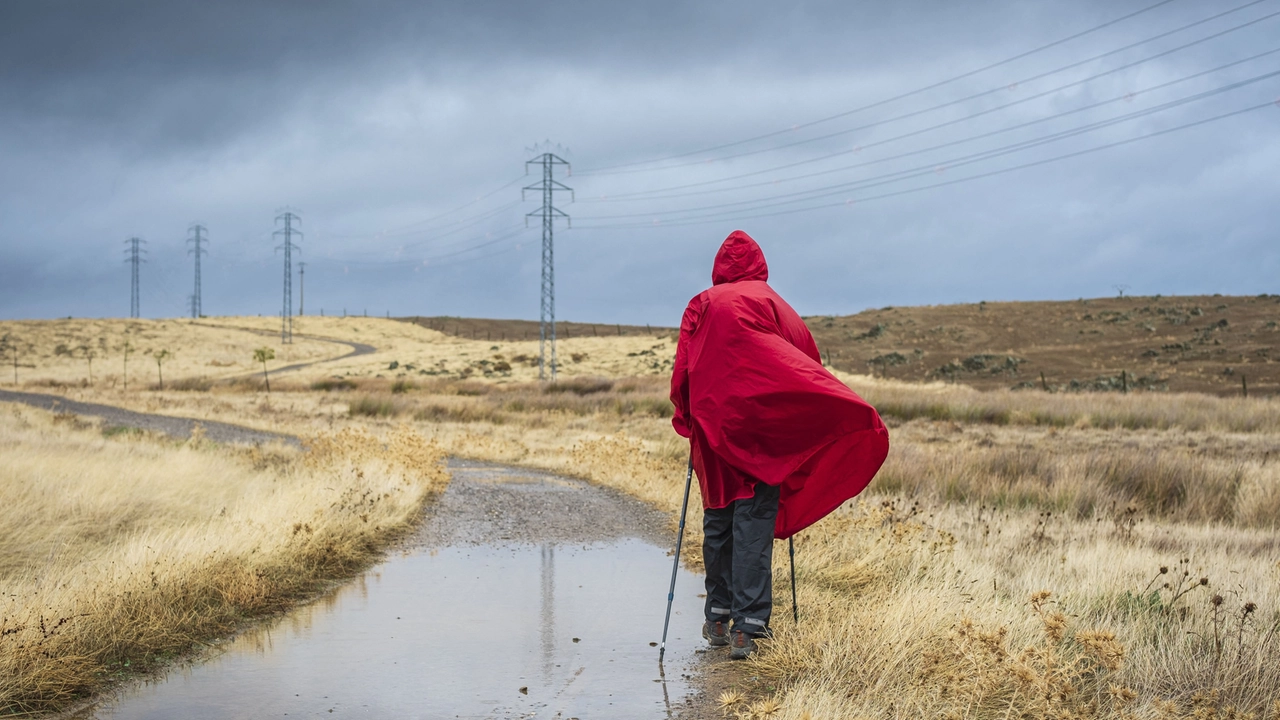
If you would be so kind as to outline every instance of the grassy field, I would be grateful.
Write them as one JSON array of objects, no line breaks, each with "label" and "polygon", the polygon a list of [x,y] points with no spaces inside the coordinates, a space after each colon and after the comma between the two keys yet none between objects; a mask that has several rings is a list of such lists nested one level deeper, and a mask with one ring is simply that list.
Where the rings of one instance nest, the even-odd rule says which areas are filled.
[{"label": "grassy field", "polygon": [[[918,383],[843,373],[841,377],[882,411],[890,425],[893,448],[883,471],[864,496],[797,537],[801,626],[791,624],[784,553],[778,556],[776,638],[724,693],[724,711],[731,716],[787,718],[908,717],[1280,717],[1280,469],[1280,414],[1275,400],[1158,391],[1065,393],[1036,390],[978,390],[954,383]],[[205,390],[131,391],[99,385],[61,388],[68,395],[156,412],[200,417],[301,434],[364,432],[381,436],[407,426],[444,453],[550,469],[623,490],[671,513],[678,512],[687,446],[670,430],[665,381],[672,345],[659,335],[579,338],[560,344],[588,354],[554,386],[533,383],[537,368],[503,371],[477,364],[477,351],[509,358],[537,346],[456,338],[408,323],[359,319],[346,336],[341,325],[319,324],[308,332],[374,344],[380,351],[273,379],[270,395],[251,382],[214,383]],[[693,508],[685,561],[697,568],[700,512]]]},{"label": "grassy field", "polygon": [[0,579],[6,591],[0,601],[0,714],[28,714],[66,708],[119,680],[154,669],[242,626],[249,619],[289,607],[370,563],[387,543],[410,526],[427,500],[447,484],[440,450],[410,430],[390,431],[384,440],[355,429],[314,436],[307,455],[283,447],[239,449],[212,446],[197,438],[184,444],[124,432],[107,435],[76,418],[0,403]]},{"label": "grassy field", "polygon": [[1275,395],[1280,389],[1280,296],[1209,296],[1100,298],[1047,302],[1006,302],[872,309],[850,316],[814,316],[805,319],[833,366],[847,372],[914,381],[943,380],[985,389],[1018,387],[1063,390],[1120,390],[1123,386],[1228,395],[1242,393],[1246,384],[1254,394]]},{"label": "grassy field", "polygon": [[[281,381],[307,384],[351,378],[385,378],[416,382],[437,379],[477,379],[498,382],[525,382],[538,379],[538,344],[536,332],[531,340],[507,341],[462,338],[410,322],[376,318],[307,316],[294,319],[294,343],[283,346],[279,341],[279,319],[268,317],[224,317],[195,320],[108,320],[0,321],[0,387],[71,389],[120,392],[158,389],[162,374],[171,389],[199,390],[235,385],[237,391],[262,387],[262,365],[254,361],[254,349],[270,346],[276,357],[267,363],[267,371],[309,362],[309,366],[279,375]],[[650,335],[632,327],[629,335],[575,336],[557,342],[559,374],[567,378],[602,375],[615,376],[669,373],[675,344],[669,332],[656,327]],[[377,352],[342,359],[352,348],[334,340],[372,345]]]}]

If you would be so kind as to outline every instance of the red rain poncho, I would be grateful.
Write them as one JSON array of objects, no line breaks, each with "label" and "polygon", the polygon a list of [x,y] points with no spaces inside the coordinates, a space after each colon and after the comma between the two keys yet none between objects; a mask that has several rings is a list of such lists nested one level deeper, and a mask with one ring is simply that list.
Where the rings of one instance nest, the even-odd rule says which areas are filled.
[{"label": "red rain poncho", "polygon": [[784,539],[809,526],[863,490],[881,466],[888,453],[888,432],[875,410],[824,368],[812,335],[797,313],[767,284],[768,272],[761,248],[743,231],[732,232],[716,254],[711,288],[692,298],[683,316],[671,385],[675,431],[689,439],[705,508],[721,508],[738,499],[753,497],[756,481],[782,486],[774,537]]}]

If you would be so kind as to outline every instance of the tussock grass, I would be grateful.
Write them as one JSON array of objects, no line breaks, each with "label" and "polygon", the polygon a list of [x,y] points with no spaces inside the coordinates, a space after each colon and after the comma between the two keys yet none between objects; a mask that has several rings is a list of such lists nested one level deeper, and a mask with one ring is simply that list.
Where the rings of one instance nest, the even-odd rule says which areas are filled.
[{"label": "tussock grass", "polygon": [[1268,398],[1220,397],[1190,393],[1133,392],[1127,394],[1105,393],[1065,394],[1034,390],[1016,391],[1006,390],[978,391],[966,386],[937,383],[919,384],[837,373],[852,388],[875,406],[883,416],[905,421],[919,419],[973,423],[1062,427],[1093,427],[1107,429],[1175,429],[1238,432],[1280,432],[1280,403]]},{"label": "tussock grass", "polygon": [[[945,502],[963,502],[1005,508],[1029,508],[1081,518],[1120,522],[1147,517],[1199,522],[1226,522],[1252,527],[1275,527],[1280,521],[1280,465],[1270,461],[1271,445],[1213,449],[1213,434],[1146,432],[1137,446],[1118,448],[1114,434],[1101,429],[1012,425],[974,432],[974,424],[917,420],[894,428],[894,449],[876,482],[878,490]],[[405,394],[378,393],[358,397],[350,403],[350,415],[377,418],[411,417],[421,422],[526,426],[572,422],[560,417],[636,419],[670,418],[671,409],[664,380],[642,378],[616,382],[575,381],[577,389],[551,390],[552,385],[499,385],[468,383],[436,382]],[[1211,406],[1232,401],[1208,397]],[[1165,401],[1178,403],[1178,396],[1164,396]]]},{"label": "tussock grass", "polygon": [[386,382],[362,382],[351,386],[370,391],[351,400],[348,411],[350,415],[381,418],[408,416],[420,421],[439,422],[483,422],[499,424],[518,420],[520,416],[565,414],[582,417],[603,414],[665,418],[672,416],[672,406],[665,393],[666,382],[661,379],[640,379],[622,383],[593,378],[543,385],[530,383],[501,385],[464,381],[457,382],[437,381],[409,386],[401,381],[391,383],[388,391]]},{"label": "tussock grass", "polygon": [[551,383],[544,386],[543,391],[547,393],[561,393],[570,392],[580,396],[610,391],[613,387],[613,381],[607,378],[595,377],[580,377],[578,378],[571,378],[563,382]]},{"label": "tussock grass", "polygon": [[389,396],[364,395],[354,400],[349,404],[349,413],[353,416],[387,417],[398,416],[404,413],[407,404]]},{"label": "tussock grass", "polygon": [[[1242,544],[1267,545],[1267,533],[1220,527],[1167,525],[1126,538],[1096,524],[1063,520],[1046,531],[1041,517],[1026,513],[997,514],[979,521],[971,509],[953,506],[912,511],[905,503],[888,500],[847,508],[799,537],[797,547],[802,624],[796,628],[784,614],[777,638],[753,664],[755,670],[786,688],[781,694],[785,718],[924,716],[965,717],[1227,717],[1249,712],[1258,718],[1274,716],[1280,684],[1275,548],[1259,557],[1223,551],[1222,535]],[[1176,551],[1156,541],[1160,535],[1175,537]],[[787,582],[780,571],[775,583],[786,592]]]},{"label": "tussock grass", "polygon": [[[791,624],[785,544],[775,546],[775,638],[747,670],[777,689],[778,718],[921,717],[1164,717],[1275,717],[1280,693],[1280,551],[1272,533],[1227,525],[1161,521],[1137,527],[1019,510],[994,511],[970,504],[928,502],[886,496],[878,491],[844,508],[797,537],[801,625]],[[597,480],[677,513],[683,476],[679,454],[620,435],[579,442],[568,465]],[[698,565],[699,513],[691,507],[688,565]],[[765,717],[732,693],[725,708],[737,717]]]},{"label": "tussock grass", "polygon": [[1197,522],[1225,522],[1247,527],[1274,528],[1280,525],[1280,466],[1266,458],[1236,452],[1224,457],[1208,456],[1199,448],[1165,444],[1156,448],[1077,447],[1055,432],[1033,445],[1020,443],[995,445],[973,440],[954,443],[918,442],[909,435],[894,449],[876,481],[876,490],[944,502],[954,502],[1005,508],[1033,508],[1078,518],[1122,522],[1135,516]]},{"label": "tussock grass", "polygon": [[407,428],[390,433],[385,440],[355,428],[315,436],[306,455],[280,446],[240,450],[210,446],[198,440],[180,445],[128,433],[109,438],[41,411],[5,405],[0,420],[0,577],[7,591],[0,600],[0,714],[31,713],[61,709],[135,672],[149,670],[235,629],[250,618],[281,610],[364,566],[418,515],[424,503],[447,484],[440,449]]},{"label": "tussock grass", "polygon": [[214,382],[211,378],[198,376],[196,377],[186,377],[177,379],[169,382],[167,388],[177,391],[183,391],[206,392],[213,388]]}]

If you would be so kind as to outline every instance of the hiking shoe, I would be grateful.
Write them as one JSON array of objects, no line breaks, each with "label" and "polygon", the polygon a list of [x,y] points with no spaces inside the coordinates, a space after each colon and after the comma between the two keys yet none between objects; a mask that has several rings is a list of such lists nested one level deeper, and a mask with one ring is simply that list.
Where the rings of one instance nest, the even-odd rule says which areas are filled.
[{"label": "hiking shoe", "polygon": [[725,646],[730,643],[729,632],[724,622],[720,621],[712,622],[707,620],[702,629],[702,636],[709,641],[710,646]]},{"label": "hiking shoe", "polygon": [[734,630],[731,634],[731,650],[730,655],[731,659],[738,660],[748,659],[756,650],[756,644],[753,637],[742,631],[738,630]]}]

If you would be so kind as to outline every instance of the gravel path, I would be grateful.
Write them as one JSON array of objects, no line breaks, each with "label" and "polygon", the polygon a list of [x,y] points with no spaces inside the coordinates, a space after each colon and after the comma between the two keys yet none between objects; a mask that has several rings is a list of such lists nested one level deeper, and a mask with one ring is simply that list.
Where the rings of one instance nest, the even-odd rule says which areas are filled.
[{"label": "gravel path", "polygon": [[449,461],[451,480],[447,490],[428,510],[419,531],[408,541],[410,545],[426,547],[555,543],[582,544],[628,537],[639,538],[663,547],[672,541],[666,532],[668,521],[663,513],[621,493],[585,482],[531,469],[454,458]]},{"label": "gravel path", "polygon": [[[266,375],[270,376],[297,370],[323,363],[333,362],[358,356],[376,353],[378,349],[372,345],[322,336],[295,334],[296,337],[330,343],[345,345],[351,348],[351,352],[338,357],[289,365],[269,370]],[[213,325],[204,323],[194,323],[194,324],[222,329],[234,329],[274,338],[278,332],[240,326]],[[257,371],[245,375],[257,375]]]},{"label": "gravel path", "polygon": [[127,427],[162,433],[178,439],[188,439],[196,425],[201,425],[207,439],[217,442],[253,444],[280,441],[296,446],[300,445],[298,438],[288,435],[256,430],[220,422],[142,413],[112,406],[75,401],[58,396],[35,393],[0,390],[0,401],[22,403],[47,410],[102,418],[106,427]]},{"label": "gravel path", "polygon": [[341,356],[324,360],[294,364],[267,371],[269,376],[301,369],[322,363],[334,362],[358,356],[376,353],[377,348],[371,345],[316,336],[300,335],[296,337],[346,345],[352,348],[351,352]]}]

